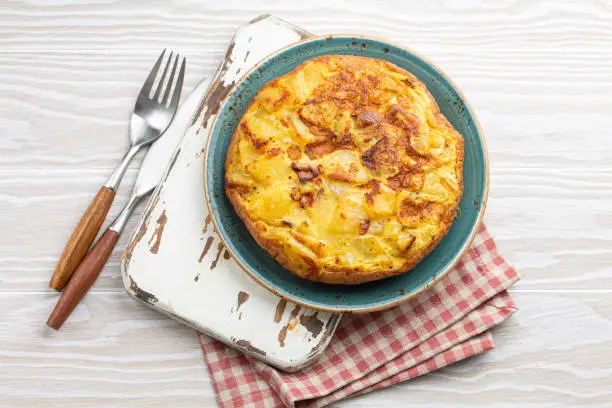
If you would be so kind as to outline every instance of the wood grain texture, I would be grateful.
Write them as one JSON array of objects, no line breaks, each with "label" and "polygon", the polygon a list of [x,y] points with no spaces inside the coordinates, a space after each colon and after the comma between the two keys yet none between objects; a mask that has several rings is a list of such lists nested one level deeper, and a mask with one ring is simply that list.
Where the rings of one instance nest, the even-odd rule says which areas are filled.
[{"label": "wood grain texture", "polygon": [[57,332],[43,325],[47,315],[59,297],[59,293],[4,293],[0,299],[0,362],[0,406],[9,407],[46,405],[55,407],[112,406],[136,407],[157,406],[214,406],[214,396],[194,331],[143,306],[122,293],[89,293],[72,315],[69,323]]},{"label": "wood grain texture", "polygon": [[[59,256],[79,216],[90,200],[92,192],[104,182],[110,171],[105,170],[77,169],[69,170],[52,168],[44,169],[20,170],[16,172],[0,170],[0,217],[2,221],[0,240],[0,291],[52,291],[48,286],[48,281]],[[96,284],[95,290],[107,290],[120,291],[122,287],[119,272],[119,258],[128,241],[129,234],[125,234],[120,239]],[[129,169],[124,177],[112,207],[103,226],[107,227],[116,216],[127,201],[136,176],[136,171]],[[126,231],[133,231],[139,218],[142,214],[144,203],[135,210],[126,227]]]},{"label": "wood grain texture", "polygon": [[[91,194],[107,178],[128,144],[127,124],[138,91],[160,47],[178,49],[190,60],[185,85],[192,88],[203,75],[212,75],[236,27],[267,11],[316,33],[347,32],[370,34],[406,44],[431,59],[454,79],[469,99],[479,118],[487,139],[491,163],[491,192],[485,221],[503,253],[524,275],[514,292],[521,311],[495,333],[498,350],[393,388],[337,404],[349,407],[440,407],[611,406],[609,362],[612,358],[612,158],[610,102],[612,98],[612,3],[604,0],[566,1],[501,0],[496,2],[321,0],[302,2],[159,0],[84,1],[34,0],[4,4],[0,18],[0,310],[0,406],[217,406],[193,331],[140,306],[122,293],[118,259],[129,234],[122,237],[96,284],[61,332],[49,334],[43,324],[57,297],[47,286],[53,266]],[[142,156],[132,162],[108,216],[113,218],[126,200]],[[143,210],[140,206],[126,228],[130,231]]]},{"label": "wood grain texture", "polygon": [[[46,331],[43,322],[59,294],[5,293],[0,299],[0,393],[4,406],[99,406],[132,407],[136,406],[215,407],[214,393],[193,331],[133,301],[122,293],[90,293],[76,309],[70,321],[60,332]],[[612,397],[612,390],[606,386],[612,373],[607,356],[612,345],[612,301],[609,294],[539,294],[513,292],[521,310],[505,324],[495,330],[496,349],[482,356],[394,387],[338,404],[347,407],[382,407],[415,406],[432,408],[453,406],[468,407],[495,407],[495,401],[503,401],[500,407],[523,406],[558,406],[557,402],[586,406],[605,407]]]}]

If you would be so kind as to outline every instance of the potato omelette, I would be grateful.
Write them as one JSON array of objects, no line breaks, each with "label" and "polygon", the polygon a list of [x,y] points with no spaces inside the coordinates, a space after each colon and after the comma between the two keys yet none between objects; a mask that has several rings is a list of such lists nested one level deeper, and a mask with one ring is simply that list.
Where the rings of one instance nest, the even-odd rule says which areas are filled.
[{"label": "potato omelette", "polygon": [[452,225],[462,193],[463,139],[442,114],[427,87],[412,74],[386,61],[358,56],[327,55],[308,60],[288,73],[269,82],[257,93],[235,130],[227,155],[225,180],[227,194],[237,212],[258,244],[289,271],[305,279],[334,284],[358,284],[408,272],[439,243]]}]

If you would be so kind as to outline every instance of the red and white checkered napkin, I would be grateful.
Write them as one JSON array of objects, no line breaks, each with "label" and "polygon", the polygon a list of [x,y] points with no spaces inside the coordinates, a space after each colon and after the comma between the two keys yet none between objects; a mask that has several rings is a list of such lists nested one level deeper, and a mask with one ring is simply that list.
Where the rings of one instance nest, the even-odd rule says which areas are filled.
[{"label": "red and white checkered napkin", "polygon": [[489,329],[503,321],[517,309],[506,289],[519,279],[518,275],[498,252],[495,243],[482,225],[471,247],[454,269],[432,288],[409,301],[386,311],[345,316],[326,352],[311,366],[298,373],[287,374],[249,357],[204,335],[200,335],[202,348],[221,407],[321,407],[344,398],[355,396],[413,378],[494,348],[493,340]]}]

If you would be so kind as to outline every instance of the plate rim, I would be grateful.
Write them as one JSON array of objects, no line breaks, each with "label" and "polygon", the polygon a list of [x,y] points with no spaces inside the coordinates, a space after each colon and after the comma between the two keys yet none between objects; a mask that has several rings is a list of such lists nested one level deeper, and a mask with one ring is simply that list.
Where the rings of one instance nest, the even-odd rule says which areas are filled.
[{"label": "plate rim", "polygon": [[454,81],[442,70],[427,58],[403,44],[378,37],[369,35],[358,34],[334,33],[336,34],[316,35],[296,41],[268,54],[243,74],[220,104],[219,113],[236,90],[252,72],[256,71],[260,66],[271,58],[289,49],[299,45],[322,40],[330,40],[334,38],[350,38],[376,41],[381,43],[388,44],[405,51],[424,61],[445,78],[459,95],[468,109],[473,119],[484,155],[485,182],[483,196],[477,219],[473,226],[468,238],[452,260],[433,280],[416,291],[403,295],[393,301],[365,307],[329,307],[308,303],[281,292],[266,283],[256,274],[250,271],[236,255],[219,228],[216,214],[211,205],[208,188],[208,178],[207,173],[209,152],[211,143],[212,133],[219,119],[219,115],[215,115],[210,127],[203,154],[203,186],[206,205],[210,214],[214,228],[231,257],[246,274],[260,285],[276,295],[293,303],[316,310],[335,313],[350,313],[354,314],[379,311],[388,309],[405,302],[421,294],[436,284],[448,274],[457,264],[472,244],[482,223],[488,200],[490,179],[490,164],[487,146],[483,131],[479,120],[467,98]]}]

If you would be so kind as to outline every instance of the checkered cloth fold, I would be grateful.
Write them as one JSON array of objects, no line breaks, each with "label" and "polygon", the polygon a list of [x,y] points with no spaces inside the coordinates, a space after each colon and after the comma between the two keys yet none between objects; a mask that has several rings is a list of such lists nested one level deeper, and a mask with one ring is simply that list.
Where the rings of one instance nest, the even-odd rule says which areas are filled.
[{"label": "checkered cloth fold", "polygon": [[271,407],[322,407],[342,399],[359,395],[398,383],[435,370],[458,361],[490,350],[495,347],[489,330],[503,321],[516,310],[514,302],[506,290],[520,278],[517,274],[498,252],[494,241],[483,224],[470,248],[454,269],[431,289],[400,305],[384,311],[357,315],[348,315],[344,318],[331,343],[322,356],[312,365],[297,373],[284,373],[204,335],[200,335],[201,345],[221,407]]}]

